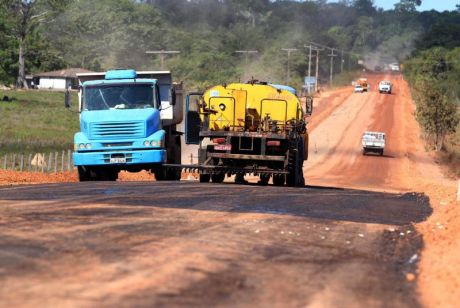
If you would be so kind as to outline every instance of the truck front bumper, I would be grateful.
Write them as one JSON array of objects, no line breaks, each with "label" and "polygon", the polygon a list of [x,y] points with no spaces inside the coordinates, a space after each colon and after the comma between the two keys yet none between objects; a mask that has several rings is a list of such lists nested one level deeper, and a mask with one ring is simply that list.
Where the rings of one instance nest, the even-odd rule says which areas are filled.
[{"label": "truck front bumper", "polygon": [[85,152],[74,152],[73,157],[74,165],[77,166],[100,165],[132,165],[139,164],[162,163],[166,162],[166,150],[162,149],[158,149],[156,150],[138,150],[116,151]]}]

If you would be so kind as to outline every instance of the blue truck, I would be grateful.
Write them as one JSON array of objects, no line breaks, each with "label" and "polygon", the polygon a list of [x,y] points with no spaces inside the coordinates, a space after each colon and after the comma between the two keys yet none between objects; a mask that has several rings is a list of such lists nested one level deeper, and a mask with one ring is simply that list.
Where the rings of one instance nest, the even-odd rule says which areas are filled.
[{"label": "blue truck", "polygon": [[[137,72],[133,70],[112,70],[102,73],[90,73],[78,74],[79,84],[79,92],[80,132],[75,133],[74,140],[73,162],[78,169],[79,181],[116,181],[119,171],[124,170],[131,172],[146,170],[153,172],[157,180],[180,180],[180,169],[166,169],[163,164],[181,164],[181,133],[177,131],[176,126],[183,120],[182,84],[173,83],[171,73],[167,71],[149,71]],[[70,96],[66,92],[65,101],[66,107],[70,107]]]}]

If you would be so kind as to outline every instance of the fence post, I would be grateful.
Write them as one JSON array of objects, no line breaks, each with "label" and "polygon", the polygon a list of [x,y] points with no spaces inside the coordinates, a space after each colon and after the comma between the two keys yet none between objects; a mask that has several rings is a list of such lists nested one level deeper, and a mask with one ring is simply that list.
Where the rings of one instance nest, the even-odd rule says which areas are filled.
[{"label": "fence post", "polygon": [[64,149],[61,153],[61,172],[65,171],[64,170],[64,164],[65,158],[64,160],[65,156],[64,158],[65,154],[65,153]]},{"label": "fence post", "polygon": [[50,152],[49,155],[48,161],[47,172],[50,172],[51,171],[52,159],[52,154],[54,153]]},{"label": "fence post", "polygon": [[31,170],[31,166],[32,154],[30,153],[29,152],[27,164],[28,166],[28,172],[32,171]]},{"label": "fence post", "polygon": [[15,170],[16,164],[16,154],[13,154],[12,171],[13,170]]},{"label": "fence post", "polygon": [[24,166],[24,154],[21,154],[20,159],[20,170],[22,173]]},{"label": "fence post", "polygon": [[6,171],[7,167],[7,156],[9,155],[5,154],[4,158],[3,169],[5,169]]},{"label": "fence post", "polygon": [[54,173],[57,173],[57,166],[58,152],[55,152],[54,155]]},{"label": "fence post", "polygon": [[41,173],[44,173],[45,164],[46,160],[46,155],[47,154],[43,153],[41,167]]},{"label": "fence post", "polygon": [[67,167],[68,171],[71,171],[71,150],[68,150],[67,152],[68,156],[67,163]]}]

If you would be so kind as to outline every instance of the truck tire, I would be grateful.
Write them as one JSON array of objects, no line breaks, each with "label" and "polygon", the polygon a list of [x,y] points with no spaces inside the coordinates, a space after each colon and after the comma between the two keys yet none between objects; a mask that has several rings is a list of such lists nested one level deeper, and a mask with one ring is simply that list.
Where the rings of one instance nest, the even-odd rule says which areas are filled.
[{"label": "truck tire", "polygon": [[273,184],[276,186],[284,186],[286,180],[286,176],[283,174],[275,174],[273,177]]},{"label": "truck tire", "polygon": [[[168,155],[168,163],[176,164],[180,164],[181,162],[181,143],[180,136],[176,135],[177,136],[172,136],[173,144],[169,146],[167,151]],[[181,169],[171,168],[167,168],[166,173],[166,180],[175,181],[180,181],[181,177]]]},{"label": "truck tire", "polygon": [[[179,181],[181,178],[181,168],[167,168],[159,166],[152,170],[154,174],[157,181]],[[173,136],[168,140],[172,140],[170,144],[168,144],[166,152],[167,154],[167,162],[173,164],[181,164],[181,145],[180,136]]]},{"label": "truck tire", "polygon": [[82,166],[78,166],[77,168],[78,172],[78,177],[80,182],[90,181],[91,179],[89,171],[87,168],[87,167]]},{"label": "truck tire", "polygon": [[212,174],[211,177],[213,183],[222,183],[224,181],[225,177],[225,173],[220,173],[216,174]]},{"label": "truck tire", "polygon": [[264,185],[264,186],[268,185],[268,184],[270,178],[270,174],[262,174],[261,173],[260,178],[259,184]]},{"label": "truck tire", "polygon": [[200,173],[199,178],[200,183],[208,183],[210,181],[211,177],[211,175],[209,174],[201,174]]},{"label": "truck tire", "polygon": [[302,138],[297,139],[297,145],[289,151],[289,163],[288,167],[290,172],[286,178],[286,182],[287,186],[294,187],[301,187],[305,185],[305,180],[303,175],[304,147],[304,143]]},{"label": "truck tire", "polygon": [[172,181],[176,180],[177,176],[177,171],[175,170],[171,170],[171,169],[160,166],[161,167],[156,168],[153,172],[157,181]]}]

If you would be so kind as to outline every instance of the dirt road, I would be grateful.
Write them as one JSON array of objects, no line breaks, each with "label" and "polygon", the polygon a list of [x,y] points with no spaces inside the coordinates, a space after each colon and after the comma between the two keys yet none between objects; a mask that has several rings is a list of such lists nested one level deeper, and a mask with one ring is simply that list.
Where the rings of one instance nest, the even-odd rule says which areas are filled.
[{"label": "dirt road", "polygon": [[[350,89],[342,89],[321,103],[311,121],[310,156],[304,168],[308,186],[304,188],[262,187],[255,185],[214,184],[149,182],[77,183],[0,187],[0,298],[5,306],[215,306],[414,307],[431,301],[425,296],[427,275],[417,280],[421,248],[432,248],[433,237],[422,235],[412,224],[424,222],[432,213],[437,194],[451,196],[453,183],[445,179],[424,151],[418,136],[420,132],[413,118],[413,107],[406,84],[397,76],[389,76],[395,84],[394,95],[381,95],[374,90],[378,80],[385,76],[369,76],[374,91],[364,94],[352,94]],[[366,130],[386,131],[388,138],[385,156],[362,156],[360,144],[361,134]],[[431,199],[418,192],[429,192]]]},{"label": "dirt road", "polygon": [[0,188],[1,237],[0,242],[0,297],[3,305],[50,306],[170,306],[183,305],[206,306],[343,306],[417,306],[412,283],[406,280],[406,274],[415,270],[410,260],[422,243],[410,223],[424,219],[432,212],[425,198],[414,194],[400,195],[349,190],[308,188],[303,189],[270,187],[185,183],[143,183],[56,184]]}]

